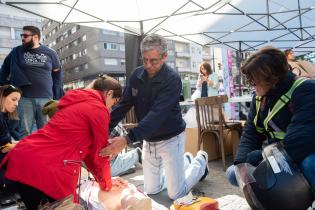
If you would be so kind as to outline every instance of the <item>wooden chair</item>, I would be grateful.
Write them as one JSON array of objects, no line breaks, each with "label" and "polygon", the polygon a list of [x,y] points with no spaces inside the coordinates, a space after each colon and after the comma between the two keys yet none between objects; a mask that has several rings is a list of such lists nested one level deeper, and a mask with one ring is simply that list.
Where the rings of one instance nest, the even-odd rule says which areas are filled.
[{"label": "wooden chair", "polygon": [[124,120],[123,119],[123,124],[122,124],[124,128],[128,130],[129,129],[131,129],[137,126],[138,125],[137,121],[138,122],[135,114],[134,107],[132,107],[128,112]]},{"label": "wooden chair", "polygon": [[220,95],[218,96],[206,97],[195,99],[196,110],[196,114],[198,127],[198,149],[200,149],[203,142],[205,134],[209,133],[213,134],[215,138],[219,144],[219,149],[221,154],[223,169],[224,171],[226,168],[226,164],[225,155],[223,129],[236,129],[241,132],[241,122],[226,122],[224,117],[223,108],[223,104],[229,101],[227,95]]}]

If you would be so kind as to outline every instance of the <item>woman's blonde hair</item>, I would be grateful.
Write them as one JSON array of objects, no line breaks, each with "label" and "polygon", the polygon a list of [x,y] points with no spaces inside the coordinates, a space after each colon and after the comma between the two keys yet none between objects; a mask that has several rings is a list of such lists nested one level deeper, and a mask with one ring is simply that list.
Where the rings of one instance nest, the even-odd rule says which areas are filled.
[{"label": "woman's blonde hair", "polygon": [[[2,112],[3,108],[3,103],[6,97],[11,94],[11,93],[16,92],[20,93],[22,96],[22,91],[18,88],[12,85],[3,85],[5,86],[0,86],[0,101],[1,99],[0,108]],[[13,111],[15,112],[9,113],[8,114],[8,118],[10,119],[19,120],[17,110]]]}]

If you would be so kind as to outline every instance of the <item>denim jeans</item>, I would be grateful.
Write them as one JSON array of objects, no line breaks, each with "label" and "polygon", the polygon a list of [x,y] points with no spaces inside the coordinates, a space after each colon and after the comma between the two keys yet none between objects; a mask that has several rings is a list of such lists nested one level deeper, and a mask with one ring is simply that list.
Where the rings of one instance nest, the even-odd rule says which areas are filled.
[{"label": "denim jeans", "polygon": [[[306,179],[314,191],[315,189],[315,153],[311,153],[313,154],[308,155],[301,163],[299,166]],[[236,178],[234,168],[234,164],[227,169],[226,174],[227,178],[230,183],[231,184],[235,186],[239,186],[238,185]]]},{"label": "denim jeans", "polygon": [[[42,115],[42,110],[43,106],[51,99],[45,98],[29,98],[21,97],[21,99],[19,102],[18,113],[19,111],[19,117],[21,121],[22,130],[26,130],[27,133],[30,134],[34,131],[43,127],[48,120],[48,116]],[[34,125],[36,125],[36,128],[34,128]]]},{"label": "denim jeans", "polygon": [[111,176],[117,176],[121,174],[129,169],[137,163],[141,157],[138,157],[138,153],[136,149],[134,149],[132,150],[122,154],[118,154],[116,158],[111,161]]},{"label": "denim jeans", "polygon": [[156,194],[167,188],[168,194],[171,199],[175,199],[187,195],[193,186],[198,183],[200,179],[205,173],[206,163],[205,159],[201,155],[194,158],[189,166],[185,169],[184,162],[184,152],[185,134],[184,132],[167,140],[156,142],[150,142],[144,141],[143,148],[143,155],[142,162],[144,178],[144,191],[148,194]]}]

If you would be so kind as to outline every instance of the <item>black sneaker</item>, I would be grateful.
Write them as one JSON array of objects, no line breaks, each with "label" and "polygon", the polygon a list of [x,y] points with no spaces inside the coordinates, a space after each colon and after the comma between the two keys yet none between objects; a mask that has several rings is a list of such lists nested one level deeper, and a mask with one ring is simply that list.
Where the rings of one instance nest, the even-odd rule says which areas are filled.
[{"label": "black sneaker", "polygon": [[139,162],[141,165],[142,163],[142,152],[141,148],[137,147],[136,149],[138,154]]},{"label": "black sneaker", "polygon": [[203,175],[200,179],[199,182],[205,179],[209,172],[208,159],[208,155],[205,151],[199,150],[201,151],[198,151],[196,156],[198,156],[198,155],[203,157],[205,159],[206,165],[205,171]]}]

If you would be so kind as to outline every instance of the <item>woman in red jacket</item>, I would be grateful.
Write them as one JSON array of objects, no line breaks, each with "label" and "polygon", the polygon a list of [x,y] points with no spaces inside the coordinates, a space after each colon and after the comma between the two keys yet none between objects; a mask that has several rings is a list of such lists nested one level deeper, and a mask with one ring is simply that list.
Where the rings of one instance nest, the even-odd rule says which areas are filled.
[{"label": "woman in red jacket", "polygon": [[61,100],[58,106],[58,111],[43,128],[20,141],[8,154],[2,162],[2,167],[6,168],[5,177],[17,183],[18,190],[25,204],[28,209],[36,209],[43,199],[51,201],[63,198],[71,194],[75,194],[77,184],[80,170],[81,162],[84,162],[99,184],[102,190],[109,191],[112,186],[112,182],[110,174],[110,161],[108,157],[100,157],[99,152],[102,148],[106,147],[108,143],[108,133],[110,117],[109,109],[118,102],[122,94],[122,90],[118,81],[108,76],[103,76],[94,82],[92,89],[69,90]]}]

